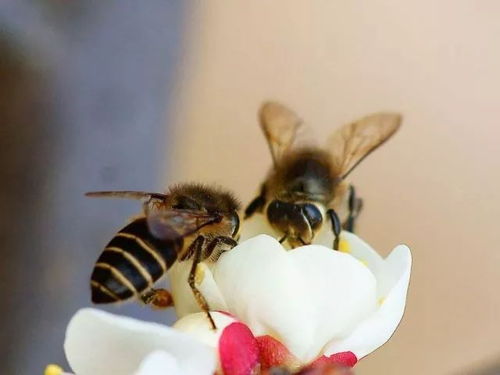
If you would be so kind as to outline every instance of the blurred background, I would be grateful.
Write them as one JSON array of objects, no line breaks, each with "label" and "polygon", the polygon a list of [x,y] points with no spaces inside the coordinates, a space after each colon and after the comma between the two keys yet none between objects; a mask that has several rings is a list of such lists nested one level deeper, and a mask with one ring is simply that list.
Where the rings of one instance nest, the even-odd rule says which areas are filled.
[{"label": "blurred background", "polygon": [[[365,161],[351,176],[365,202],[358,233],[384,255],[402,241],[412,248],[414,263],[406,314],[392,341],[357,365],[357,374],[500,374],[500,252],[497,223],[500,206],[500,90],[500,3],[492,0],[397,1],[278,1],[188,2],[166,0],[122,1],[0,1],[0,234],[0,333],[2,374],[40,374],[48,362],[65,363],[62,348],[65,326],[76,309],[89,305],[88,278],[94,262],[109,237],[138,206],[133,202],[85,200],[83,192],[98,189],[162,190],[168,183],[189,180],[216,182],[236,191],[245,203],[252,198],[271,161],[255,118],[258,106],[265,99],[279,99],[300,113],[319,141],[337,127],[373,111],[392,110],[404,113],[403,128],[390,142]],[[108,310],[168,323],[174,316],[129,305]]]}]

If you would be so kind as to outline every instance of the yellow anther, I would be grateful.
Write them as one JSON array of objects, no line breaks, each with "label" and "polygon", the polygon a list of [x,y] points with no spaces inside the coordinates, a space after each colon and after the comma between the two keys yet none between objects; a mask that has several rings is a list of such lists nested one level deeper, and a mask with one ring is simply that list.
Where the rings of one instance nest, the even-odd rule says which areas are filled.
[{"label": "yellow anther", "polygon": [[351,251],[351,250],[349,242],[343,239],[340,239],[339,244],[339,251],[345,253],[350,253]]},{"label": "yellow anther", "polygon": [[385,299],[385,297],[380,297],[378,300],[378,304],[381,305],[384,303]]},{"label": "yellow anther", "polygon": [[59,375],[63,374],[63,369],[59,366],[55,364],[50,364],[45,368],[44,375]]}]

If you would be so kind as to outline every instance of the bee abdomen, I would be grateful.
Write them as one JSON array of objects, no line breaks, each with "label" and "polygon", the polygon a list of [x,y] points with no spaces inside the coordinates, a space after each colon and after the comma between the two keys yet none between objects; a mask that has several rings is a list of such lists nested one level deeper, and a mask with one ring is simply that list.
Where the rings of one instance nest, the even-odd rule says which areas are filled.
[{"label": "bee abdomen", "polygon": [[170,241],[159,241],[150,235],[146,221],[143,217],[122,228],[108,244],[98,259],[91,277],[92,301],[96,303],[111,303],[127,299],[142,292],[153,285],[168,269],[177,257],[177,250],[182,243]]}]

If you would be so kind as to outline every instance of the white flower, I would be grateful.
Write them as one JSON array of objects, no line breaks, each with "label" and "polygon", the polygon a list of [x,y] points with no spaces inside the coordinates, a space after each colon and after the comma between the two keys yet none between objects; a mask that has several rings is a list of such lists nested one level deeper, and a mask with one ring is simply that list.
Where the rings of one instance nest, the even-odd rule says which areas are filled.
[{"label": "white flower", "polygon": [[72,369],[76,375],[156,375],[164,374],[185,375],[212,375],[216,367],[216,358],[213,353],[213,349],[193,338],[173,328],[154,323],[144,322],[129,318],[119,316],[94,309],[86,308],[77,312],[68,325],[64,347],[67,359]]},{"label": "white flower", "polygon": [[252,374],[259,365],[259,351],[256,340],[248,327],[227,314],[216,312],[211,313],[218,330],[212,330],[204,312],[189,315],[177,322],[174,328],[155,323],[145,322],[112,314],[87,307],[77,312],[68,325],[64,347],[67,359],[76,375],[211,375],[216,371],[225,375],[242,374]]},{"label": "white flower", "polygon": [[[411,253],[405,245],[398,245],[385,260],[368,245],[356,236],[347,232],[342,232],[342,251],[334,251],[326,246],[310,245],[287,251],[272,237],[261,235],[240,243],[237,247],[222,255],[218,262],[211,268],[201,264],[199,271],[199,288],[206,297],[212,310],[228,311],[250,327],[255,336],[269,335],[283,343],[301,363],[308,363],[321,356],[328,356],[339,353],[352,352],[358,360],[370,353],[385,343],[397,328],[404,312],[411,265]],[[196,311],[196,305],[190,293],[186,293],[185,284],[172,278],[172,290],[177,311],[181,314]],[[331,245],[333,238],[325,233],[318,237],[318,241]],[[182,273],[178,269],[176,277]]]},{"label": "white flower", "polygon": [[[410,274],[411,254],[406,246],[400,245],[384,260],[373,249],[353,234],[343,231],[341,239],[341,252],[322,245],[310,245],[287,251],[273,237],[261,235],[242,242],[232,250],[222,255],[218,262],[210,267],[202,263],[197,272],[198,287],[207,299],[212,309],[226,312],[211,312],[217,326],[217,331],[211,330],[206,314],[198,311],[190,290],[186,288],[187,268],[180,263],[174,275],[183,277],[180,282],[174,280],[172,287],[177,310],[185,312],[184,316],[171,327],[126,318],[92,309],[81,309],[72,319],[67,330],[65,345],[66,356],[76,375],[171,375],[211,375],[215,372],[227,375],[251,375],[260,367],[264,369],[277,365],[284,365],[294,368],[324,361],[350,366],[386,342],[394,332],[403,315]],[[331,235],[321,234],[317,240],[329,245],[332,240]]]}]

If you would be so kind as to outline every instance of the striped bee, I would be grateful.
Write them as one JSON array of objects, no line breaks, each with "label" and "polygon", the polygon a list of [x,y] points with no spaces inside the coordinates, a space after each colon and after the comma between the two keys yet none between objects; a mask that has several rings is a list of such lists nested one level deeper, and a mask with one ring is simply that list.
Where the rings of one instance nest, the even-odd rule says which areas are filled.
[{"label": "striped bee", "polygon": [[[339,236],[342,228],[353,232],[355,221],[362,208],[362,199],[356,196],[354,187],[345,180],[350,174],[366,157],[392,137],[399,128],[403,117],[397,113],[385,112],[375,113],[343,126],[330,136],[325,147],[305,146],[296,143],[296,136],[302,121],[294,111],[277,102],[265,102],[259,111],[259,121],[271,152],[273,166],[261,186],[260,193],[248,206],[245,211],[245,219],[257,213],[265,215],[264,219],[280,234],[280,242],[286,242],[293,248],[311,243],[323,224],[328,221],[334,236],[333,249],[339,249]],[[342,221],[339,212],[347,212]]]},{"label": "striped bee", "polygon": [[182,184],[171,187],[166,194],[131,191],[90,192],[85,195],[92,197],[125,198],[142,200],[144,213],[118,232],[107,245],[97,260],[91,276],[91,285],[92,303],[103,304],[123,301],[133,297],[140,298],[143,302],[158,307],[169,307],[174,303],[167,289],[154,289],[154,283],[163,276],[176,261],[192,261],[191,271],[187,280],[201,309],[206,312],[213,328],[215,324],[209,313],[209,307],[206,300],[195,286],[195,273],[198,263],[202,261],[216,261],[222,252],[230,249],[237,244],[235,239],[239,230],[238,201],[229,193],[219,189],[198,184]]}]

